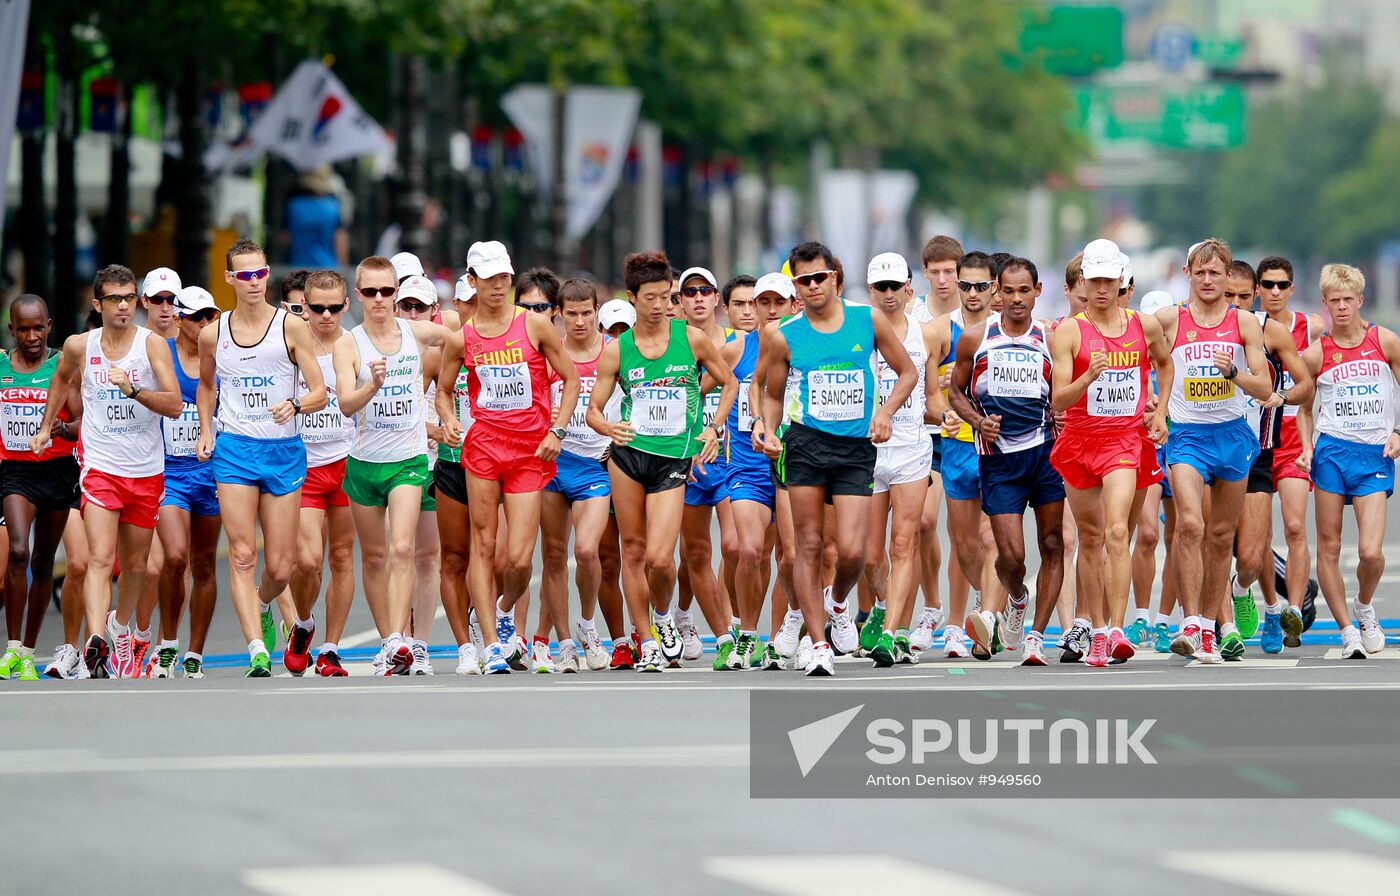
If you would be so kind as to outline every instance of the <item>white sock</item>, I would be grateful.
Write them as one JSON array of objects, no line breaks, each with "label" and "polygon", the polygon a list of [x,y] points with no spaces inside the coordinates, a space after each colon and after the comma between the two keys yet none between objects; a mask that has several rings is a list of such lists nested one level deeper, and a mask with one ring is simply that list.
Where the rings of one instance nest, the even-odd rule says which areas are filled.
[{"label": "white sock", "polygon": [[1018,609],[1024,607],[1028,603],[1029,597],[1029,590],[1025,589],[1020,597],[1008,596],[1009,603]]},{"label": "white sock", "polygon": [[1221,629],[1221,634],[1222,638],[1232,633],[1238,633],[1237,625],[1233,622],[1227,622],[1222,624]]},{"label": "white sock", "polygon": [[1184,617],[1182,625],[1183,630],[1194,626],[1198,628],[1202,627],[1202,621],[1200,617],[1195,615]]},{"label": "white sock", "polygon": [[16,649],[19,656],[32,658],[34,655],[34,647],[29,647],[21,646]]},{"label": "white sock", "polygon": [[157,649],[160,650],[173,648],[178,649],[178,640],[172,640],[162,639],[159,644]]},{"label": "white sock", "polygon": [[675,617],[678,623],[682,624],[692,622],[693,620],[693,613],[688,610],[683,610],[677,609],[675,612]]},{"label": "white sock", "polygon": [[1102,635],[1106,637],[1108,633],[1107,627],[1095,627],[1091,629],[1091,636],[1096,637]]},{"label": "white sock", "polygon": [[403,642],[403,637],[401,632],[392,632],[385,641],[385,645],[387,646],[396,642]]},{"label": "white sock", "polygon": [[733,643],[734,639],[732,635],[727,631],[716,638],[716,647],[726,642]]},{"label": "white sock", "polygon": [[1231,577],[1231,589],[1233,597],[1243,597],[1249,593],[1249,588],[1244,588],[1239,584],[1238,575],[1236,574]]},{"label": "white sock", "polygon": [[874,608],[882,611],[886,609],[886,600],[882,599],[876,599],[874,602]]},{"label": "white sock", "polygon": [[730,623],[730,630],[739,629],[742,624],[741,619],[737,616],[732,616]]},{"label": "white sock", "polygon": [[193,659],[197,661],[202,662],[202,654],[191,651],[187,651],[185,654],[185,660]]},{"label": "white sock", "polygon": [[1158,613],[1155,621],[1155,625],[1165,625],[1170,626],[1170,618],[1167,614]]},{"label": "white sock", "polygon": [[7,640],[7,652],[11,651],[18,652],[19,648],[22,647],[22,643],[18,640]]},{"label": "white sock", "polygon": [[503,610],[500,604],[500,599],[499,597],[495,603],[495,608],[497,617],[507,617],[513,615],[513,610]]},{"label": "white sock", "polygon": [[578,623],[580,628],[585,631],[595,631],[595,624],[592,618],[585,619],[581,618]]},{"label": "white sock", "polygon": [[1072,620],[1072,627],[1079,627],[1085,629],[1090,629],[1091,627],[1090,621],[1086,618],[1076,617]]},{"label": "white sock", "polygon": [[1123,628],[1116,626],[1111,626],[1108,633],[1111,635],[1115,633],[1121,637],[1123,636]]},{"label": "white sock", "polygon": [[1134,621],[1141,621],[1145,623],[1149,621],[1151,617],[1150,611],[1146,608],[1139,608],[1135,610]]},{"label": "white sock", "polygon": [[1280,615],[1282,610],[1282,602],[1277,600],[1274,602],[1269,604],[1266,600],[1265,607],[1265,611],[1266,615]]},{"label": "white sock", "polygon": [[412,640],[412,645],[415,647],[422,647],[426,649],[428,643],[422,639],[414,638]]},{"label": "white sock", "polygon": [[319,654],[334,653],[338,653],[338,645],[334,642],[325,642],[320,646]]},{"label": "white sock", "polygon": [[1209,631],[1214,633],[1215,627],[1215,620],[1202,616],[1199,623],[1202,631],[1203,632]]},{"label": "white sock", "polygon": [[310,631],[314,629],[314,615],[313,615],[304,620],[298,619],[295,623],[295,627],[303,631]]},{"label": "white sock", "polygon": [[134,633],[135,639],[147,642],[152,641],[152,632],[149,628],[144,630],[137,629]]},{"label": "white sock", "polygon": [[248,650],[250,658],[254,658],[259,654],[267,654],[268,652],[266,647],[261,639],[254,639],[248,642]]}]

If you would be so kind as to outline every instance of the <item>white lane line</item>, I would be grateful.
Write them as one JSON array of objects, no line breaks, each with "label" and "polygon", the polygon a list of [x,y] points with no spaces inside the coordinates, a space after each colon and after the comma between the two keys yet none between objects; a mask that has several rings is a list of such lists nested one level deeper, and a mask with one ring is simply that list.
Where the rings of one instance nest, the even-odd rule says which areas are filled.
[{"label": "white lane line", "polygon": [[1026,891],[1007,888],[953,872],[913,863],[887,856],[845,855],[822,855],[818,856],[780,856],[716,857],[705,860],[704,869],[708,874],[738,883],[744,887],[782,896],[845,896],[868,891],[874,881],[882,891],[917,893],[954,893],[960,896],[1025,896]]},{"label": "white lane line", "polygon": [[95,755],[66,755],[47,758],[31,756],[18,759],[0,751],[0,776],[70,774],[121,774],[161,772],[212,772],[315,771],[357,769],[513,768],[628,767],[744,767],[748,764],[749,744],[720,744],[716,745],[655,745],[613,748],[524,748],[399,752],[374,751],[290,754],[116,757]]},{"label": "white lane line", "polygon": [[1226,882],[1279,896],[1315,896],[1324,893],[1369,892],[1400,892],[1400,862],[1358,852],[1342,850],[1245,850],[1241,851],[1201,851],[1168,853],[1162,860],[1164,865],[1199,876]]},{"label": "white lane line", "polygon": [[[1382,650],[1380,653],[1368,655],[1367,660],[1376,660],[1389,661],[1400,660],[1400,650],[1389,649],[1391,650]],[[1329,660],[1339,660],[1343,659],[1342,649],[1340,647],[1327,650],[1322,658]]]},{"label": "white lane line", "polygon": [[406,892],[421,896],[507,896],[502,891],[436,866],[423,864],[336,866],[249,869],[242,874],[242,883],[249,888],[273,896],[304,896],[311,893],[333,893],[337,896],[378,896],[392,892]]}]

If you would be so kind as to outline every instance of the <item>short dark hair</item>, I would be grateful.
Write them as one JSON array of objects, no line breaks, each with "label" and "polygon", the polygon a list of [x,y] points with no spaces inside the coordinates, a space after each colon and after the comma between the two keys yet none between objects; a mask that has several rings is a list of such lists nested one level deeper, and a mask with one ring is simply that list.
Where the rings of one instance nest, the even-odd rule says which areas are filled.
[{"label": "short dark hair", "polygon": [[998,280],[1008,271],[1017,269],[1024,270],[1030,275],[1034,284],[1038,284],[1040,281],[1037,268],[1034,263],[1024,257],[1014,256],[1010,256],[1002,263],[1000,272],[996,275]]},{"label": "short dark hair", "polygon": [[959,241],[952,237],[944,235],[936,235],[926,242],[922,251],[922,262],[924,266],[934,263],[949,261],[956,261],[965,253]]},{"label": "short dark hair", "polygon": [[797,265],[804,262],[810,262],[820,258],[827,267],[834,270],[839,270],[836,257],[826,245],[817,241],[807,241],[798,244],[791,250],[788,261],[790,270],[795,274]]},{"label": "short dark hair", "polygon": [[589,280],[582,278],[569,278],[558,288],[558,307],[562,308],[565,302],[591,300],[595,311],[599,304],[596,286]]},{"label": "short dark hair", "polygon": [[1002,251],[998,251],[991,254],[992,261],[994,266],[992,270],[994,277],[999,278],[1002,269],[1013,257],[1011,253]]},{"label": "short dark hair", "polygon": [[1261,277],[1266,271],[1273,270],[1283,270],[1287,275],[1291,282],[1294,278],[1294,269],[1290,260],[1281,256],[1268,256],[1261,260],[1258,265],[1257,272]]},{"label": "short dark hair", "polygon": [[1229,265],[1227,273],[1227,276],[1247,277],[1251,282],[1253,287],[1257,289],[1258,283],[1258,277],[1254,268],[1245,261],[1238,259],[1233,259]]},{"label": "short dark hair", "polygon": [[36,306],[40,308],[45,319],[49,318],[50,314],[47,302],[41,297],[35,294],[30,293],[26,293],[18,296],[10,303],[10,314],[12,319],[16,310]]},{"label": "short dark hair", "polygon": [[552,307],[559,308],[559,299],[560,281],[553,271],[546,267],[535,267],[526,270],[518,276],[515,285],[515,295],[517,299],[533,289],[538,289]]},{"label": "short dark hair", "polygon": [[93,284],[94,296],[100,299],[104,293],[103,287],[107,285],[117,285],[136,284],[136,278],[132,270],[124,265],[112,264],[99,269],[95,275]]},{"label": "short dark hair", "polygon": [[292,271],[282,280],[280,291],[281,302],[289,302],[289,295],[293,290],[305,291],[308,278],[312,271],[303,268]]},{"label": "short dark hair", "polygon": [[959,278],[965,268],[978,268],[987,270],[995,279],[996,271],[992,257],[984,252],[975,250],[964,254],[958,260],[957,265]]},{"label": "short dark hair", "polygon": [[256,241],[246,238],[240,238],[231,245],[226,253],[226,270],[233,271],[233,258],[238,255],[259,254],[266,258],[265,250]]},{"label": "short dark hair", "polygon": [[721,295],[722,303],[727,306],[729,303],[731,294],[736,288],[743,287],[751,287],[756,286],[756,278],[750,275],[744,274],[740,274],[730,279],[721,289]]},{"label": "short dark hair", "polygon": [[631,253],[624,260],[624,280],[627,291],[635,297],[644,284],[662,282],[670,283],[674,278],[671,262],[664,252],[659,250]]}]

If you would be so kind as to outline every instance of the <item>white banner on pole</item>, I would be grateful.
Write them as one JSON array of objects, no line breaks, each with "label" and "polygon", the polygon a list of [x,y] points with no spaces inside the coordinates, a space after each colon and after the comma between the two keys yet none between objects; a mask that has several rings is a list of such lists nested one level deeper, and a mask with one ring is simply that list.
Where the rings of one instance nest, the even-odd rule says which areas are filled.
[{"label": "white banner on pole", "polygon": [[245,138],[235,145],[221,144],[211,146],[205,157],[206,169],[219,170],[250,162],[266,151],[280,155],[301,172],[346,159],[382,154],[388,151],[390,143],[382,128],[364,112],[339,79],[321,61],[307,60],[300,63],[251,126]]},{"label": "white banner on pole", "polygon": [[15,128],[26,43],[30,0],[0,0],[0,216],[6,207],[6,191],[10,156]]},{"label": "white banner on pole", "polygon": [[917,261],[909,259],[907,217],[918,186],[917,178],[912,172],[897,170],[879,170],[869,173],[856,169],[833,169],[824,173],[820,183],[819,205],[821,228],[826,243],[842,261],[847,273],[847,298],[865,298],[861,279],[850,273],[863,271],[871,258],[880,252],[893,251],[905,254],[913,269],[918,267]]},{"label": "white banner on pole", "polygon": [[[567,203],[566,235],[569,240],[580,239],[593,226],[618,185],[637,120],[641,97],[637,89],[581,86],[568,89],[565,110],[565,195]],[[502,98],[502,107],[524,137],[542,195],[547,198],[553,195],[554,149],[553,91],[542,85],[519,85]]]}]

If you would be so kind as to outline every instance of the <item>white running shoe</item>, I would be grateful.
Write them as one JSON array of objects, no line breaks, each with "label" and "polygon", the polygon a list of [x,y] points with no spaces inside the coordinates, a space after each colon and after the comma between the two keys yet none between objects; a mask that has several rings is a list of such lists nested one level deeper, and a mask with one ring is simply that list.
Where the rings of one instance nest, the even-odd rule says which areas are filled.
[{"label": "white running shoe", "polygon": [[987,660],[991,658],[996,631],[997,617],[988,610],[979,610],[968,614],[965,621],[965,629],[972,640],[972,656],[980,660]]},{"label": "white running shoe", "polygon": [[1354,610],[1360,629],[1360,640],[1364,650],[1368,654],[1378,654],[1385,648],[1385,634],[1378,621],[1373,604],[1362,604],[1357,599],[1354,603]]},{"label": "white running shoe", "polygon": [[1349,625],[1341,631],[1342,639],[1342,658],[1362,660],[1367,659],[1367,653],[1364,647],[1363,640],[1356,626]]},{"label": "white running shoe", "polygon": [[476,615],[475,610],[469,611],[469,635],[471,644],[474,646],[478,655],[484,655],[485,651],[485,646],[483,634]]},{"label": "white running shoe", "polygon": [[943,650],[948,658],[967,658],[970,654],[965,641],[965,633],[961,627],[954,625],[949,625],[944,629],[943,644]]},{"label": "white running shoe", "polygon": [[779,655],[785,658],[791,658],[798,650],[803,620],[803,616],[800,611],[788,610],[778,631],[774,636],[772,643]]},{"label": "white running shoe", "polygon": [[562,673],[577,673],[579,669],[579,659],[576,643],[571,639],[566,639],[560,643],[558,659],[555,663],[555,671]]},{"label": "white running shoe", "polygon": [[1023,659],[1020,665],[1027,666],[1043,666],[1047,665],[1043,652],[1043,637],[1040,632],[1031,631],[1026,633],[1023,643]]},{"label": "white running shoe", "polygon": [[410,669],[410,675],[421,676],[433,676],[435,672],[429,657],[427,643],[419,639],[415,639],[410,642],[413,659]]},{"label": "white running shoe", "polygon": [[47,677],[64,680],[71,680],[77,677],[77,668],[84,665],[75,647],[70,644],[62,644],[56,648],[52,659],[46,667],[43,674]]},{"label": "white running shoe", "polygon": [[922,609],[914,630],[910,633],[910,645],[913,650],[920,651],[929,649],[933,644],[937,629],[941,626],[944,614],[941,608],[926,607]]},{"label": "white running shoe", "polygon": [[382,643],[381,646],[372,660],[372,668],[374,676],[383,676],[385,673],[385,647]]},{"label": "white running shoe", "polygon": [[656,641],[651,640],[641,644],[640,659],[636,667],[636,671],[650,673],[660,673],[666,663]]},{"label": "white running shoe", "polygon": [[576,626],[577,642],[583,645],[586,664],[591,671],[601,671],[607,669],[610,661],[610,655],[602,645],[595,627],[586,628],[581,625]]},{"label": "white running shoe", "polygon": [[1014,650],[1020,646],[1024,633],[1024,627],[1026,612],[1031,602],[1031,595],[1028,589],[1019,608],[1009,601],[1006,607],[1000,615],[1000,626],[999,635],[1004,647],[1009,650]]},{"label": "white running shoe", "polygon": [[694,661],[698,660],[703,656],[704,648],[699,636],[692,613],[683,613],[677,612],[675,615],[682,642],[681,660]]},{"label": "white running shoe", "polygon": [[458,651],[459,662],[455,670],[456,674],[465,676],[470,675],[482,675],[480,656],[475,646],[471,642],[459,646]]},{"label": "white running shoe", "polygon": [[[530,671],[534,673],[551,674],[555,671],[548,643],[541,641],[534,641],[530,656]],[[575,666],[577,660],[575,654]]]},{"label": "white running shoe", "polygon": [[668,613],[664,616],[653,614],[653,624],[661,656],[667,661],[679,660],[683,653],[683,645],[681,635],[673,614]]},{"label": "white running shoe", "polygon": [[834,608],[833,594],[833,590],[832,586],[825,586],[823,590],[823,600],[824,608],[829,616]]},{"label": "white running shoe", "polygon": [[790,668],[797,669],[804,669],[812,662],[813,644],[810,636],[804,635],[801,639],[795,654],[795,660]]},{"label": "white running shoe", "polygon": [[805,674],[810,677],[830,677],[834,675],[833,652],[829,645],[820,645],[813,648],[810,660],[804,668]]},{"label": "white running shoe", "polygon": [[831,612],[830,616],[832,635],[832,648],[841,654],[853,654],[859,649],[859,631],[850,617],[849,606],[846,611]]}]

